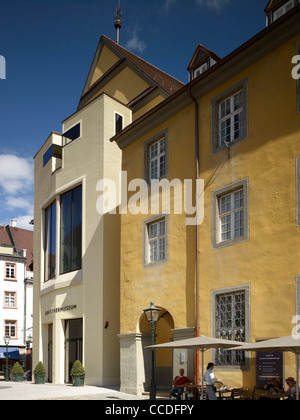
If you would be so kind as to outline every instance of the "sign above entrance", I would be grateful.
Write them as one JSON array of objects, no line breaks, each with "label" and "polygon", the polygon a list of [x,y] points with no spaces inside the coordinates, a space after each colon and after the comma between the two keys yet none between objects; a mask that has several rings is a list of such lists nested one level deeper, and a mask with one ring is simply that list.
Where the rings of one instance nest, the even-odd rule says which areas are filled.
[{"label": "sign above entrance", "polygon": [[45,315],[49,315],[55,313],[71,311],[78,308],[76,304],[73,305],[68,305],[63,307],[55,308],[49,310],[45,312]]}]

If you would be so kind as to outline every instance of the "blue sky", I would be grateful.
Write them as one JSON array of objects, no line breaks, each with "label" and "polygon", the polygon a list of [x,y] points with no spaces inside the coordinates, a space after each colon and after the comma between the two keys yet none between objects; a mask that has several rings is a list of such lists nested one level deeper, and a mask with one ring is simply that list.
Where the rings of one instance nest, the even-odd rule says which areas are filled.
[{"label": "blue sky", "polygon": [[[0,0],[0,55],[6,59],[6,79],[0,79],[0,225],[8,224],[12,218],[18,218],[18,226],[30,229],[29,220],[33,218],[33,157],[52,130],[61,132],[61,122],[75,111],[101,34],[115,40],[114,13],[119,0]],[[265,27],[265,7],[268,0],[121,0],[123,19],[120,40],[121,45],[185,83],[188,79],[187,66],[199,42],[223,58]]]}]

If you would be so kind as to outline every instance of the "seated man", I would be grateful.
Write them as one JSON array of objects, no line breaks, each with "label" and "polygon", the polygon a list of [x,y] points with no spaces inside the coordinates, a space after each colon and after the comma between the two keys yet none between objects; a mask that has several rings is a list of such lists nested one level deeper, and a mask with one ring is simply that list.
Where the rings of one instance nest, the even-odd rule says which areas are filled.
[{"label": "seated man", "polygon": [[184,369],[181,368],[179,371],[179,376],[176,376],[172,383],[173,384],[173,388],[171,389],[170,394],[178,400],[180,400],[184,389],[184,387],[183,385],[191,384],[192,382],[188,377],[184,376]]}]

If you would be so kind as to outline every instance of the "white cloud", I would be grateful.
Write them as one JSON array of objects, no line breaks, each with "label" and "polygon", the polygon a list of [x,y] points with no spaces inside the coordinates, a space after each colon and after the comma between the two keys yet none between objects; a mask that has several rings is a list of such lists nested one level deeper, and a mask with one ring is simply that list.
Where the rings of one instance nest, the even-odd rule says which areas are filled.
[{"label": "white cloud", "polygon": [[32,212],[33,206],[33,202],[26,198],[22,197],[16,197],[8,196],[6,199],[6,206],[10,209],[23,209],[31,210]]},{"label": "white cloud", "polygon": [[29,159],[20,157],[11,153],[2,153],[0,156],[0,215],[5,224],[10,223],[10,220],[14,218],[17,219],[17,226],[28,230],[32,230],[32,226],[28,224],[33,218],[33,187],[34,175],[33,161],[30,157]]},{"label": "white cloud", "polygon": [[200,6],[205,6],[212,10],[219,11],[223,6],[227,5],[230,1],[231,0],[196,0],[196,3]]},{"label": "white cloud", "polygon": [[175,5],[176,1],[177,0],[165,0],[163,3],[162,7],[158,10],[158,13],[161,15],[167,16],[169,13],[172,7]]},{"label": "white cloud", "polygon": [[141,30],[141,28],[136,25],[135,26],[129,29],[131,36],[126,45],[126,48],[130,50],[131,51],[135,51],[139,53],[143,53],[143,52],[146,48],[146,44],[140,38],[139,40],[138,34]]},{"label": "white cloud", "polygon": [[3,189],[5,193],[12,195],[16,195],[20,192],[24,192],[29,190],[33,188],[33,163],[31,159],[22,158],[12,154],[0,154],[0,185]]},{"label": "white cloud", "polygon": [[33,217],[33,216],[29,214],[27,215],[22,215],[15,218],[16,220],[17,218],[17,227],[28,230],[33,230],[33,225],[29,224]]}]

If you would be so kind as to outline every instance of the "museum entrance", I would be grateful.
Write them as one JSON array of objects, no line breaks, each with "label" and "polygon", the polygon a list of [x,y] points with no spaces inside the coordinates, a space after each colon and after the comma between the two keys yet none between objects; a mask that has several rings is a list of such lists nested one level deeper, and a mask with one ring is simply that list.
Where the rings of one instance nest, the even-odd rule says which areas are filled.
[{"label": "museum entrance", "polygon": [[73,365],[76,360],[80,360],[80,362],[83,362],[83,340],[82,335],[83,337],[83,322],[82,318],[79,319],[65,320],[65,382],[70,383],[71,381],[70,372]]}]

